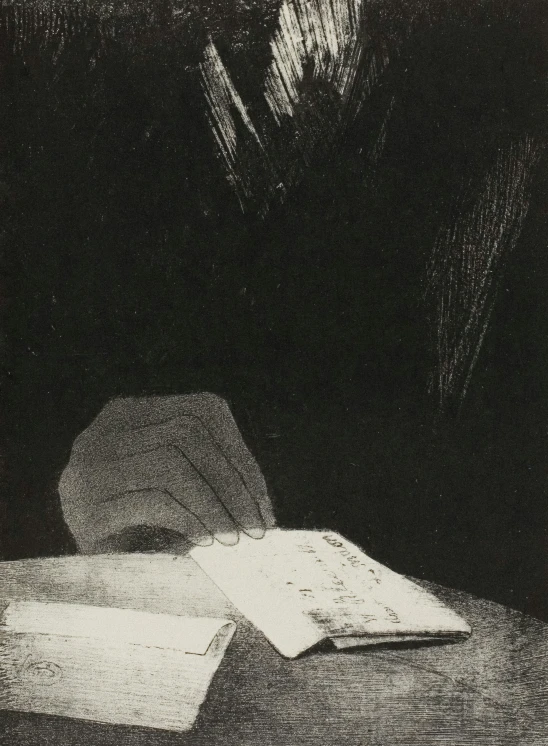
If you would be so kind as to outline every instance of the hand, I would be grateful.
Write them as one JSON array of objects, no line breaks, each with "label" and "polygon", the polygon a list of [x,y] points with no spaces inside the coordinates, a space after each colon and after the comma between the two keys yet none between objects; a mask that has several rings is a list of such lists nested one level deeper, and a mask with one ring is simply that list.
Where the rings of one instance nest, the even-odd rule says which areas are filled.
[{"label": "hand", "polygon": [[81,550],[87,552],[100,551],[111,537],[143,526],[175,532],[193,545],[208,545],[215,539],[229,545],[237,543],[241,531],[258,540],[275,521],[263,476],[243,440],[226,402],[215,394],[203,393],[197,395],[115,399],[108,404],[90,426],[75,441],[69,462],[61,477],[59,490],[64,517]]}]

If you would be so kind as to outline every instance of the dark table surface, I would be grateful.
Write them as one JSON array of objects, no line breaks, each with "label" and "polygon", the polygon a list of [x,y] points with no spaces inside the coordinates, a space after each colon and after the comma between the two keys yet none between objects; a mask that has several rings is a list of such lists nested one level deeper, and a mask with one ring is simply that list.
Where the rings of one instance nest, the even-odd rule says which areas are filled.
[{"label": "dark table surface", "polygon": [[183,733],[102,724],[30,713],[0,712],[0,732],[9,746],[44,744],[59,746],[155,746],[177,744],[214,744],[277,746],[315,744],[344,746],[455,745],[548,744],[548,625],[497,604],[431,584],[424,584],[469,621],[474,633],[465,643],[360,649],[347,652],[314,652],[292,661],[283,659],[251,625],[245,621],[189,557],[164,554],[140,554],[67,557],[2,563],[0,567],[0,598],[67,601],[171,613],[230,617],[238,622],[237,632],[217,672],[193,730]]}]

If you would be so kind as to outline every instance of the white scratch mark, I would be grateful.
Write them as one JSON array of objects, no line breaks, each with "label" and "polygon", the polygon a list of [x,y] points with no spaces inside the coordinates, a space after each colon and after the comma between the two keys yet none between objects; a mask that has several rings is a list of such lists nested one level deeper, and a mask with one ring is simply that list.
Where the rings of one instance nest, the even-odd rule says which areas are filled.
[{"label": "white scratch mark", "polygon": [[434,298],[436,324],[437,372],[435,378],[435,386],[442,411],[453,399],[461,403],[466,394],[485,336],[496,297],[497,279],[506,259],[517,243],[529,204],[529,192],[533,169],[541,156],[541,147],[529,136],[501,151],[493,167],[485,178],[480,194],[466,214],[462,212],[462,195],[454,206],[453,214],[457,216],[442,228],[435,244],[428,274],[427,294]]},{"label": "white scratch mark", "polygon": [[379,161],[385,148],[388,125],[391,116],[395,105],[395,98],[393,95],[388,106],[380,128],[379,133],[370,151],[369,156],[371,163],[376,165]]},{"label": "white scratch mark", "polygon": [[278,29],[271,43],[272,62],[265,81],[265,96],[272,113],[278,123],[286,116],[293,116],[301,98],[303,83],[308,71],[314,80],[330,84],[344,100],[351,88],[357,68],[356,60],[361,48],[359,31],[361,23],[362,0],[285,0],[280,10]]},{"label": "white scratch mark", "polygon": [[239,118],[258,145],[262,149],[262,144],[258,133],[226,69],[214,44],[211,40],[205,49],[203,61],[200,66],[204,92],[209,107],[210,121],[214,135],[229,172],[232,183],[236,186],[242,181],[238,176],[235,166],[237,161],[237,116]]},{"label": "white scratch mark", "polygon": [[231,154],[235,154],[236,144],[236,129],[235,120],[232,114],[233,108],[237,111],[245,125],[261,147],[261,141],[257,132],[238,93],[235,88],[214,44],[210,41],[204,53],[204,62],[200,65],[205,85],[205,92],[220,133]]}]

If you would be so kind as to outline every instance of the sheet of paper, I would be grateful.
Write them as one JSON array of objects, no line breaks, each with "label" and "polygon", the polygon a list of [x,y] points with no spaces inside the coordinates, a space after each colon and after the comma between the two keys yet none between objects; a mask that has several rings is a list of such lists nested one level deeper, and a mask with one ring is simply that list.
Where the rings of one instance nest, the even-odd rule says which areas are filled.
[{"label": "sheet of paper", "polygon": [[392,639],[467,636],[471,629],[460,617],[420,587],[368,557],[360,549],[337,534],[325,531],[294,531],[273,529],[261,541],[243,537],[237,545],[229,547],[218,544],[193,549],[191,555],[239,610],[254,623],[284,656],[294,657],[325,638],[361,638],[363,642],[378,642]]},{"label": "sheet of paper", "polygon": [[228,619],[194,618],[109,608],[57,603],[11,602],[4,611],[0,623],[0,674],[3,684],[0,694],[0,708],[39,712],[98,721],[184,731],[192,727],[210,684],[234,632],[235,624]]}]

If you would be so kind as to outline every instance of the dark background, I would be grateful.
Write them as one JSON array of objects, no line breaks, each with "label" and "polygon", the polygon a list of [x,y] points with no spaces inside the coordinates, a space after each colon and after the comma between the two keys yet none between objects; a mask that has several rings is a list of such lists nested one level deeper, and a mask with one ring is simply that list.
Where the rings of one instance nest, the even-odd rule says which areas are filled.
[{"label": "dark background", "polygon": [[[54,4],[38,15],[32,2],[2,6],[0,37],[0,118],[3,294],[2,495],[0,505],[0,555],[4,560],[65,553],[76,549],[62,521],[56,486],[73,441],[112,396],[211,390],[225,396],[268,481],[281,525],[337,529],[394,569],[488,597],[548,620],[547,516],[548,376],[546,153],[531,176],[529,209],[516,245],[498,274],[494,310],[467,394],[442,410],[429,382],[435,368],[432,311],[424,295],[426,268],[435,240],[463,183],[471,200],[502,149],[529,134],[538,144],[546,141],[546,13],[543,2],[370,2],[366,26],[371,47],[388,51],[390,62],[355,121],[335,142],[317,146],[284,202],[273,200],[266,215],[253,203],[243,211],[225,176],[205,114],[198,67],[208,37],[214,38],[245,100],[259,111],[259,84],[268,61],[279,5],[230,2],[177,5],[163,2],[103,7],[99,2]],[[312,89],[311,105],[327,119],[338,104],[321,89]],[[382,158],[370,159],[387,111],[391,111]],[[273,151],[283,167],[300,155],[273,142]],[[265,188],[259,171],[253,176],[258,201]]]}]

